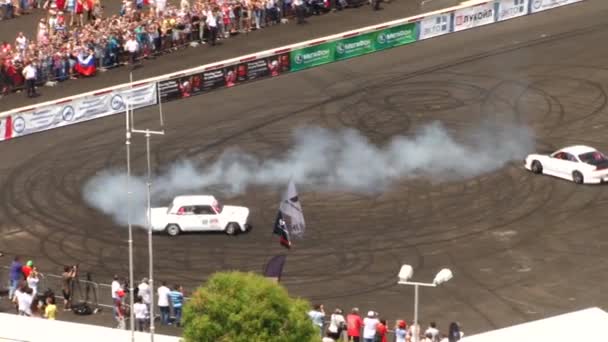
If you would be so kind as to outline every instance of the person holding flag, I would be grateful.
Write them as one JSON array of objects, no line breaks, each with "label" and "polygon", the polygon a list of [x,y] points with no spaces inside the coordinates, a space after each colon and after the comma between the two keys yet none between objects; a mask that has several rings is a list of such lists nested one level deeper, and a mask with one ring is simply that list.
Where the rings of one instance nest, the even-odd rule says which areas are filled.
[{"label": "person holding flag", "polygon": [[94,76],[96,72],[96,61],[93,49],[88,49],[88,55],[85,55],[82,51],[77,57],[77,62],[75,67],[75,71],[79,74],[86,77]]},{"label": "person holding flag", "polygon": [[273,233],[280,236],[280,240],[279,241],[281,245],[289,249],[292,245],[291,238],[292,235],[297,237],[302,238],[305,230],[305,222],[301,205],[299,201],[298,194],[293,180],[290,180],[286,191],[279,206],[277,217],[275,221]]}]

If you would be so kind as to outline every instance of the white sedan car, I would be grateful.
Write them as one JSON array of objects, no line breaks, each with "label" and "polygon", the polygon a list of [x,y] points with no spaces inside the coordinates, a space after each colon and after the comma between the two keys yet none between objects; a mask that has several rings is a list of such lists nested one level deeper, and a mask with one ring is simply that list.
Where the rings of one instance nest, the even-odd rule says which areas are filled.
[{"label": "white sedan car", "polygon": [[229,235],[234,235],[240,232],[250,231],[251,227],[248,222],[249,209],[245,207],[223,205],[213,196],[206,195],[202,196],[197,195],[195,196],[176,196],[169,207],[152,208],[151,213],[151,224],[154,231],[163,231],[171,236],[175,236],[182,232],[207,231],[223,231]]},{"label": "white sedan car", "polygon": [[545,174],[569,180],[579,184],[594,184],[608,182],[608,158],[602,153],[592,147],[580,145],[566,147],[549,155],[535,154],[529,154],[525,160],[525,168],[537,174]]}]

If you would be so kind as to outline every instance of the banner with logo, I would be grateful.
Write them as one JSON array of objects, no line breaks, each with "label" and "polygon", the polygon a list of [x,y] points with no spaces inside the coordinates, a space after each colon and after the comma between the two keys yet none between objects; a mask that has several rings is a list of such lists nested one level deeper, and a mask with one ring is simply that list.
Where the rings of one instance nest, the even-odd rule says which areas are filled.
[{"label": "banner with logo", "polygon": [[155,105],[157,101],[156,90],[156,84],[152,83],[147,85],[138,87],[112,91],[102,94],[88,96],[61,104],[50,105],[19,113],[12,115],[12,137],[16,137],[82,122],[118,113],[125,112],[125,103],[128,101],[134,108],[138,108]]},{"label": "banner with logo", "polygon": [[529,2],[531,0],[500,0],[498,4],[499,4],[498,9],[498,21],[508,20],[509,19],[522,16],[528,14]]},{"label": "banner with logo", "polygon": [[161,101],[165,102],[178,99],[185,98],[215,89],[223,87],[231,87],[235,85],[265,77],[273,77],[289,71],[289,53],[288,53],[257,59],[226,67],[203,72],[159,82],[159,89]]},{"label": "banner with logo", "polygon": [[420,32],[419,37],[420,40],[436,37],[441,35],[446,34],[451,32],[452,20],[452,13],[444,13],[425,17],[419,22],[420,28],[419,27]]},{"label": "banner with logo", "polygon": [[532,1],[531,6],[531,13],[534,13],[554,8],[583,1],[584,0],[530,0]]},{"label": "banner with logo", "polygon": [[335,61],[335,49],[336,42],[330,42],[295,50],[291,52],[290,65],[290,71],[297,71],[328,63]]},{"label": "banner with logo", "polygon": [[495,22],[495,14],[494,1],[466,8],[456,10],[454,13],[454,31],[460,31],[493,23]]},{"label": "banner with logo", "polygon": [[381,31],[375,32],[374,49],[377,51],[394,47],[411,43],[416,41],[418,35],[417,31],[418,25],[415,23],[411,23],[402,25],[389,28]]}]

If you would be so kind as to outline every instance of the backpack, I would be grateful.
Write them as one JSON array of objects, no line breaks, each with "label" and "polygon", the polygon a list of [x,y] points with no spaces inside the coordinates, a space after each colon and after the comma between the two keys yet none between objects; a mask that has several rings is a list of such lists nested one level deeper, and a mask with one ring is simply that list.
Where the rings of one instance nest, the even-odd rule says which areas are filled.
[{"label": "backpack", "polygon": [[90,306],[86,303],[80,303],[78,304],[73,306],[72,309],[73,312],[78,315],[90,315],[94,312],[93,311]]}]

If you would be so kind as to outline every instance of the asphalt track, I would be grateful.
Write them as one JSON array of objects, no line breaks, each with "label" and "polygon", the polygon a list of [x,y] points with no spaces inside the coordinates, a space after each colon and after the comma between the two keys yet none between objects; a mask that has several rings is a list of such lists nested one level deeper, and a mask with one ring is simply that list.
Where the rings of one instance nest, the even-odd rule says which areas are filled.
[{"label": "asphalt track", "polygon": [[[380,195],[300,191],[308,226],[307,236],[289,252],[283,282],[293,295],[303,296],[330,309],[335,306],[377,310],[386,318],[413,318],[413,288],[396,285],[398,268],[405,262],[414,266],[416,280],[429,282],[441,267],[451,267],[456,277],[440,289],[421,289],[421,322],[436,320],[444,330],[450,321],[459,320],[467,335],[592,306],[606,307],[608,292],[602,290],[606,283],[608,233],[604,232],[608,199],[604,186],[577,186],[569,182],[530,174],[517,160],[501,169],[472,179],[435,184],[422,179],[403,181]],[[442,37],[372,55],[166,104],[168,135],[153,141],[153,165],[159,169],[180,157],[216,154],[233,145],[262,157],[279,154],[287,148],[293,128],[308,124],[356,128],[379,144],[396,134],[408,134],[427,122],[438,120],[455,132],[461,132],[488,117],[528,124],[535,132],[538,150],[546,151],[566,145],[584,143],[606,151],[608,61],[606,47],[608,3],[602,0],[591,1],[483,28]],[[127,275],[127,231],[82,203],[81,188],[84,182],[101,169],[124,166],[123,116],[117,116],[0,143],[0,228],[3,236],[0,247],[8,256],[17,253],[35,259],[48,273],[64,264],[79,262],[100,282],[108,282],[113,273]],[[284,252],[270,232],[279,195],[276,189],[257,187],[229,201],[250,207],[255,228],[250,234],[230,238],[221,234],[189,235],[171,239],[162,235],[154,236],[157,280],[170,280],[191,288],[215,271],[229,269],[260,271],[271,256]],[[138,230],[135,235],[137,279],[147,272],[146,233]],[[144,144],[140,137],[134,144],[134,168],[143,173],[145,165]],[[143,122],[153,123],[158,112],[151,108],[136,114]]]},{"label": "asphalt track", "polygon": [[[271,26],[260,31],[253,31],[247,34],[242,34],[220,42],[221,46],[212,47],[208,45],[184,49],[145,62],[143,67],[133,71],[134,81],[165,74],[223,60],[287,45],[380,23],[398,19],[459,4],[458,0],[434,0],[421,5],[421,0],[394,0],[383,5],[383,10],[374,12],[366,5],[360,7],[308,18],[308,25],[297,25],[292,20],[288,24]],[[124,83],[129,81],[128,68],[120,67],[104,72],[100,72],[93,78],[66,81],[55,87],[44,87],[40,89],[41,96],[30,100],[22,93],[14,94],[0,99],[0,111],[4,111],[60,98]],[[0,21],[0,41],[6,40],[13,43],[18,32],[24,32],[34,38],[37,23],[43,12],[35,11],[30,15],[23,16],[13,20]],[[120,1],[105,1],[105,12],[108,16],[119,12]]]}]

